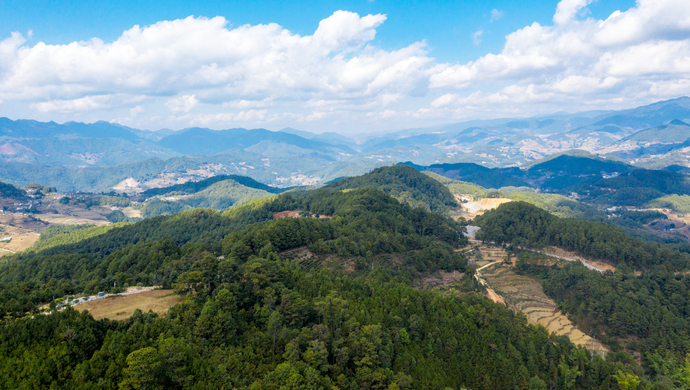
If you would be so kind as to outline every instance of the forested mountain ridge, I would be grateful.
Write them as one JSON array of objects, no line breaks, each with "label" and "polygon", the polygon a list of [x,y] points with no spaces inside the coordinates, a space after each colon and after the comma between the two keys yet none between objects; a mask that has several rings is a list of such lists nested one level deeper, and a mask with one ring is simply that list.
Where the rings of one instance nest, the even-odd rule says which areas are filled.
[{"label": "forested mountain ridge", "polygon": [[481,227],[481,240],[494,242],[499,245],[504,244],[513,244],[537,249],[546,246],[557,246],[618,265],[626,265],[630,267],[649,269],[656,267],[667,267],[671,270],[686,270],[690,265],[690,255],[671,250],[659,244],[649,243],[630,237],[621,230],[608,224],[556,217],[546,211],[525,202],[509,202],[474,219],[474,223]]},{"label": "forested mountain ridge", "polygon": [[[0,327],[0,387],[108,388],[229,388],[270,389],[289,388],[487,389],[542,388],[603,389],[637,378],[629,364],[604,360],[572,345],[567,339],[548,335],[544,329],[528,325],[525,318],[471,292],[475,287],[466,258],[454,250],[468,243],[458,222],[418,208],[412,209],[373,187],[342,191],[330,189],[282,194],[271,200],[263,200],[223,213],[199,210],[146,220],[114,229],[81,242],[14,257],[0,267],[0,296],[5,322]],[[169,285],[182,293],[192,290],[185,302],[172,308],[165,317],[136,312],[128,322],[94,321],[90,314],[68,310],[12,320],[51,296],[63,293],[110,290],[114,280],[119,286],[136,283]],[[467,272],[465,294],[441,294],[413,289],[409,284],[418,272],[428,269]],[[284,250],[306,245],[312,253],[338,259],[357,259],[354,271],[343,272],[335,268],[308,270],[283,255]],[[304,218],[271,219],[275,211],[302,210]],[[330,219],[308,218],[312,215],[330,215]],[[404,263],[395,255],[405,253]]]},{"label": "forested mountain ridge", "polygon": [[421,207],[431,211],[443,213],[448,213],[449,208],[457,206],[455,199],[448,189],[439,182],[411,167],[403,165],[376,168],[365,175],[340,179],[324,186],[325,189],[339,190],[359,188],[376,188],[413,207]]},{"label": "forested mountain ridge", "polygon": [[519,187],[530,187],[543,192],[554,193],[566,196],[571,196],[584,202],[612,206],[643,206],[654,199],[669,195],[690,195],[690,176],[677,171],[642,169],[619,161],[591,156],[563,154],[532,166],[527,169],[509,168],[488,168],[473,164],[438,164],[427,166],[421,166],[409,163],[403,163],[412,166],[421,171],[429,171],[449,178],[473,183],[486,188],[497,188],[510,186]]},{"label": "forested mountain ridge", "polygon": [[25,191],[10,184],[0,182],[0,197],[8,198],[13,199],[24,199],[27,195],[26,191]]},{"label": "forested mountain ridge", "polygon": [[[139,283],[173,285],[177,272],[166,274],[157,261],[163,261],[167,256],[155,255],[145,261],[147,265],[124,263],[116,268],[106,265],[137,246],[148,248],[151,244],[160,242],[160,253],[166,253],[162,248],[180,248],[184,251],[206,250],[244,258],[253,253],[259,254],[265,244],[280,250],[305,245],[313,246],[315,253],[333,253],[343,256],[373,256],[384,253],[428,248],[430,236],[456,248],[467,241],[461,233],[463,227],[451,219],[419,209],[412,209],[377,190],[365,188],[344,193],[330,190],[320,190],[299,198],[286,194],[237,209],[224,216],[217,211],[198,209],[167,216],[153,218],[111,229],[99,235],[74,243],[56,246],[36,252],[22,253],[9,258],[0,267],[0,283],[33,282],[39,290],[49,295],[57,287],[62,294],[70,292],[93,291],[112,288],[112,281],[118,278],[133,285]],[[273,220],[273,214],[285,210],[301,210],[312,214],[333,216],[332,220],[294,220],[304,225],[296,232],[290,230],[294,223],[278,220],[271,223],[281,232],[277,236],[272,233],[260,234],[238,247],[231,245],[234,239],[229,234],[246,228],[251,224]],[[46,298],[14,291],[6,284],[1,294],[0,303],[19,302],[19,312],[26,312]],[[457,261],[454,252],[450,251],[446,257]],[[126,276],[115,276],[122,271]],[[265,242],[271,236],[274,241]],[[176,249],[172,253],[181,253]]]},{"label": "forested mountain ridge", "polygon": [[[690,262],[690,257],[657,244],[646,243],[629,237],[622,231],[605,224],[555,217],[537,207],[521,202],[510,202],[477,218],[472,222],[482,227],[478,237],[485,241],[494,241],[498,245],[505,245],[519,259],[513,269],[522,275],[529,275],[541,280],[545,293],[557,302],[559,309],[585,333],[593,336],[608,345],[612,352],[620,353],[624,351],[639,360],[654,385],[649,388],[684,389],[690,378],[690,360],[687,356],[690,351],[690,300],[687,293],[690,286],[690,277],[687,272]],[[590,258],[615,264],[616,271],[601,272],[588,269],[576,262],[561,262],[524,248],[540,249],[545,246],[564,248]]]}]

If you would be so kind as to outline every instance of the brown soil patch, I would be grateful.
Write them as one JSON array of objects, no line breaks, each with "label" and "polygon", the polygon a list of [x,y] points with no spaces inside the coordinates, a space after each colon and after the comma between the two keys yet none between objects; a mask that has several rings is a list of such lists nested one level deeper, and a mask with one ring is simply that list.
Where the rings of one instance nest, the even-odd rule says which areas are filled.
[{"label": "brown soil patch", "polygon": [[144,312],[151,310],[161,315],[165,314],[169,308],[183,301],[184,297],[174,294],[172,290],[153,290],[130,295],[109,297],[73,306],[78,311],[87,310],[97,320],[105,318],[116,320],[127,320],[137,308]]},{"label": "brown soil patch", "polygon": [[283,258],[293,259],[299,261],[310,259],[315,255],[305,246],[300,247],[284,251],[278,254]]},{"label": "brown soil patch", "polygon": [[614,266],[604,262],[595,260],[578,255],[577,253],[560,248],[556,247],[548,247],[543,250],[544,253],[555,255],[560,257],[564,257],[573,259],[577,259],[583,262],[605,271],[609,270],[614,273],[616,269]]},{"label": "brown soil patch", "polygon": [[439,270],[435,273],[421,279],[421,284],[419,287],[424,290],[431,289],[437,287],[443,287],[448,286],[460,280],[464,277],[464,273],[455,271],[447,272]]},{"label": "brown soil patch", "polygon": [[486,296],[493,301],[498,304],[502,305],[506,305],[504,298],[497,294],[496,294],[494,290],[489,287],[486,287]]},{"label": "brown soil patch", "polygon": [[[301,216],[302,211],[300,210],[287,210],[289,211],[285,211],[273,213],[273,219],[288,218],[286,217],[295,218],[300,218]],[[321,219],[330,219],[333,217],[329,215],[314,215],[314,217]]]},{"label": "brown soil patch", "polygon": [[301,210],[289,210],[285,211],[273,213],[273,219],[288,218],[286,217],[296,218],[300,217]]},{"label": "brown soil patch", "polygon": [[469,217],[472,218],[483,213],[488,210],[494,209],[502,204],[507,203],[512,201],[512,199],[504,198],[485,198],[480,200],[465,203],[461,203],[463,211],[466,212]]}]

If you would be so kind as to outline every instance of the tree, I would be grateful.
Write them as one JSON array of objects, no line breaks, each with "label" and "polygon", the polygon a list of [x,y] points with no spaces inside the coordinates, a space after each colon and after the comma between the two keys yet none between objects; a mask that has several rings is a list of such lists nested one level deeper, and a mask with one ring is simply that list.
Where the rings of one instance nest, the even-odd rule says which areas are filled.
[{"label": "tree", "polygon": [[268,330],[272,335],[273,340],[272,347],[272,358],[275,362],[275,351],[276,335],[278,331],[282,328],[283,318],[279,311],[275,310],[271,314],[269,318],[268,325]]},{"label": "tree", "polygon": [[613,376],[617,381],[618,385],[621,390],[632,390],[636,389],[640,383],[640,379],[636,375],[626,372],[619,370],[617,374]]},{"label": "tree", "polygon": [[128,355],[126,359],[127,366],[123,372],[125,379],[121,382],[119,386],[121,390],[139,390],[137,389],[147,390],[162,389],[158,376],[161,366],[158,360],[158,354],[155,348],[151,347],[147,347],[133,352]]}]

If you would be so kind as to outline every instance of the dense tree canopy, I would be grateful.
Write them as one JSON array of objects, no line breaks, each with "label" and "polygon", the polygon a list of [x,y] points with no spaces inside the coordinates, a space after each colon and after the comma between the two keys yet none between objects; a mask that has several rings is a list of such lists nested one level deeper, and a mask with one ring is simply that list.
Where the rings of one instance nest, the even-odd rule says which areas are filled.
[{"label": "dense tree canopy", "polygon": [[475,219],[475,223],[481,227],[481,238],[485,241],[492,241],[498,244],[508,243],[530,247],[557,246],[599,259],[609,261],[615,264],[627,264],[634,267],[651,267],[661,265],[668,266],[672,269],[686,269],[690,259],[687,254],[671,250],[659,244],[649,243],[630,237],[621,230],[607,224],[580,220],[558,218],[541,209],[523,202],[510,202]]}]

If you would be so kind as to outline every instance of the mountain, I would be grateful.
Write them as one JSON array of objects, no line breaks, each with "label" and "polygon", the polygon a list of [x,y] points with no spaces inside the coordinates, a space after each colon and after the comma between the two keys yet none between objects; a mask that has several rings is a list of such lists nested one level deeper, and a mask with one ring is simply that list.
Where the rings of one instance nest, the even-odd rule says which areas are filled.
[{"label": "mountain", "polygon": [[244,129],[231,129],[218,131],[198,128],[193,128],[172,134],[161,139],[158,144],[184,155],[203,154],[217,154],[232,149],[246,149],[265,141],[294,146],[304,149],[309,149],[315,152],[336,151],[354,153],[349,147],[342,145],[334,145],[304,138],[298,135],[281,132],[274,132],[263,129],[248,130]]},{"label": "mountain", "polygon": [[521,178],[525,174],[517,168],[488,168],[477,164],[469,163],[447,164],[435,164],[428,166],[419,166],[408,162],[400,164],[411,166],[421,171],[428,171],[453,179],[473,183],[486,188],[497,188],[511,186],[519,187],[522,186],[529,186],[529,184]]},{"label": "mountain", "polygon": [[528,175],[533,176],[542,176],[546,174],[577,176],[601,175],[607,173],[617,173],[631,170],[631,166],[622,162],[609,160],[593,156],[583,157],[564,154],[529,167]]},{"label": "mountain", "polygon": [[13,121],[7,118],[0,118],[0,161],[65,166],[110,166],[157,157],[165,159],[178,155],[175,151],[160,146],[136,134],[136,130],[107,122],[98,122],[91,124],[72,122],[61,124],[53,122],[44,123],[31,120],[21,120]]},{"label": "mountain", "polygon": [[[509,170],[519,167],[530,168],[542,159],[579,149],[577,153],[595,155],[608,160],[619,160],[639,168],[658,169],[673,165],[688,166],[686,155],[690,152],[690,137],[686,137],[690,99],[685,97],[626,110],[564,113],[528,118],[511,118],[471,121],[423,128],[407,129],[387,134],[370,134],[356,140],[338,134],[326,132],[318,135],[293,129],[275,132],[263,129],[240,129],[216,130],[193,128],[180,131],[162,130],[158,132],[143,131],[105,122],[89,124],[1,120],[0,151],[0,179],[22,186],[34,181],[63,190],[108,191],[114,190],[131,193],[191,180],[196,181],[220,174],[240,174],[274,186],[314,185],[329,182],[337,178],[363,174],[379,167],[407,161],[434,171],[454,171],[455,178],[494,188],[505,186],[542,186],[532,182],[538,179]],[[568,183],[550,182],[553,188],[561,188]],[[507,171],[488,171],[495,168]]]},{"label": "mountain", "polygon": [[268,186],[249,177],[236,175],[219,175],[210,178],[198,181],[190,181],[182,184],[178,184],[166,187],[154,188],[145,191],[140,194],[143,199],[150,197],[169,194],[176,195],[183,195],[196,193],[202,191],[219,182],[227,180],[231,180],[246,187],[252,188],[275,194],[283,192],[287,190],[286,188],[279,188]]},{"label": "mountain", "polygon": [[667,143],[674,143],[683,142],[690,138],[690,125],[678,119],[675,119],[667,124],[640,131],[622,139],[621,142],[629,141]]},{"label": "mountain", "polygon": [[136,141],[142,139],[129,128],[108,122],[100,121],[92,124],[88,124],[76,122],[67,122],[61,125],[54,122],[45,123],[32,120],[18,120],[14,121],[4,117],[0,119],[0,136],[5,137],[29,139],[36,139],[52,137],[72,137],[95,138],[118,138],[130,141]]},{"label": "mountain", "polygon": [[239,206],[260,198],[264,198],[287,191],[289,188],[278,188],[265,185],[245,176],[231,175],[221,175],[194,182],[188,182],[167,187],[148,189],[134,198],[146,200],[141,209],[142,216],[148,218],[160,215],[166,215],[194,208],[210,208],[218,210],[224,210],[234,206]]}]

